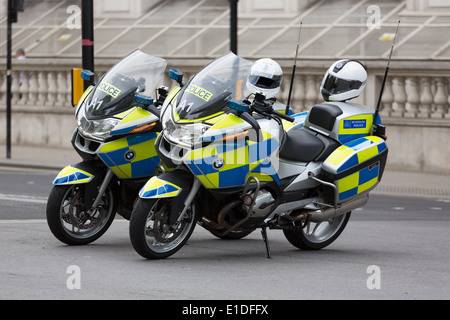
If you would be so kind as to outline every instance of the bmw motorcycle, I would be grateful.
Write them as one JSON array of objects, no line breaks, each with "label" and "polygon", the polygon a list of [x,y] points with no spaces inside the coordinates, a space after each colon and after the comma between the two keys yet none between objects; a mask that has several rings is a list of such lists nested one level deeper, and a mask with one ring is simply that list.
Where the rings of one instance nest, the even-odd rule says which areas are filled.
[{"label": "bmw motorcycle", "polygon": [[[162,259],[173,255],[186,243],[197,223],[220,238],[242,238],[260,227],[266,246],[267,257],[271,256],[266,229],[281,229],[291,245],[304,250],[318,250],[331,244],[343,231],[353,210],[367,204],[369,192],[381,181],[387,157],[387,147],[383,136],[372,135],[374,112],[372,108],[341,102],[315,104],[308,112],[290,115],[278,112],[274,102],[263,95],[247,93],[245,83],[252,63],[231,53],[212,62],[184,85],[177,71],[172,69],[169,75],[180,84],[165,101],[162,122],[163,130],[156,140],[156,149],[162,161],[172,170],[151,178],[139,192],[139,198],[130,218],[130,240],[136,252],[148,259]],[[381,124],[377,116],[376,124]]]},{"label": "bmw motorcycle", "polygon": [[[79,163],[69,165],[62,169],[53,181],[54,185],[48,199],[46,214],[48,225],[54,236],[64,243],[71,245],[84,245],[94,241],[104,234],[111,224],[117,212],[126,219],[129,219],[133,205],[140,189],[150,177],[154,175],[161,162],[153,145],[161,129],[160,118],[160,107],[168,93],[166,86],[155,89],[162,76],[167,64],[164,60],[136,50],[113,67],[94,85],[89,87],[80,99],[75,111],[77,124],[71,140],[73,146],[82,159]],[[84,70],[81,76],[89,80],[93,75],[90,71]]]}]

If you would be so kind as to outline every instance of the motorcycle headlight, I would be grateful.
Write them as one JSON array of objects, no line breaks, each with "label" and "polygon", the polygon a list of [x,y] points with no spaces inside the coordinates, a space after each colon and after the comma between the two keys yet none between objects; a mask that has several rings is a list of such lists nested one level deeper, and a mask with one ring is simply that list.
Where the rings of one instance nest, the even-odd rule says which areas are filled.
[{"label": "motorcycle headlight", "polygon": [[120,122],[120,119],[110,118],[94,120],[89,120],[86,116],[84,106],[81,106],[77,114],[77,122],[78,128],[81,134],[90,138],[103,141],[107,138],[111,136],[110,133],[113,128]]},{"label": "motorcycle headlight", "polygon": [[184,147],[191,147],[198,142],[200,137],[211,127],[200,122],[198,123],[180,124],[175,122],[172,118],[172,109],[170,105],[165,109],[162,119],[163,129],[164,129],[163,134],[167,139],[175,144],[178,144]]}]

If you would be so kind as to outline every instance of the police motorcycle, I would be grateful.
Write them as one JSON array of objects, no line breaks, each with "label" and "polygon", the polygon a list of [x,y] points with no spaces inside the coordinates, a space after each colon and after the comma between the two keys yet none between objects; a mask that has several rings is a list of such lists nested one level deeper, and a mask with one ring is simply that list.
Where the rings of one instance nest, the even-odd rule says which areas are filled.
[{"label": "police motorcycle", "polygon": [[[167,88],[162,86],[155,89],[162,76],[167,64],[165,60],[136,50],[114,66],[95,84],[90,86],[80,98],[75,112],[77,125],[71,140],[73,146],[82,159],[79,163],[68,165],[59,172],[53,182],[53,187],[48,199],[46,214],[48,225],[54,236],[62,242],[71,245],[84,245],[94,241],[104,234],[111,224],[117,212],[126,219],[130,217],[132,208],[139,190],[152,175],[157,171],[160,161],[154,147],[154,143],[161,129],[160,119],[160,107],[168,93]],[[92,80],[93,73],[84,69],[81,75],[85,80]]]},{"label": "police motorcycle", "polygon": [[[163,129],[156,142],[156,149],[162,161],[173,170],[151,178],[139,192],[139,199],[133,210],[130,222],[130,240],[137,253],[148,259],[162,259],[173,255],[187,242],[197,223],[220,238],[240,238],[260,227],[266,247],[267,257],[271,256],[266,229],[281,229],[291,245],[304,250],[318,250],[331,244],[343,231],[353,210],[367,204],[369,192],[377,186],[381,179],[387,158],[387,148],[378,116],[376,123],[378,129],[372,134],[374,109],[342,101],[357,97],[364,88],[366,73],[360,63],[341,61],[331,66],[324,78],[321,88],[327,102],[315,105],[309,111],[290,116],[276,110],[273,96],[281,83],[281,75],[276,68],[265,63],[257,65],[230,53],[212,62],[184,85],[179,72],[172,69],[169,75],[180,84],[166,99],[161,120]],[[256,95],[247,89],[256,89]]]}]

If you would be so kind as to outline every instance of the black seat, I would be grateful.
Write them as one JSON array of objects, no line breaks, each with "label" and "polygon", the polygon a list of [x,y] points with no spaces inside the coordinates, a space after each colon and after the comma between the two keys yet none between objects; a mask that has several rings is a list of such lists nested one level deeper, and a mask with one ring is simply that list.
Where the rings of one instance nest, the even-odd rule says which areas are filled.
[{"label": "black seat", "polygon": [[280,158],[288,160],[301,162],[322,161],[326,159],[340,144],[336,141],[332,139],[315,132],[310,129],[303,127],[294,128],[287,132],[284,143],[280,152]]}]

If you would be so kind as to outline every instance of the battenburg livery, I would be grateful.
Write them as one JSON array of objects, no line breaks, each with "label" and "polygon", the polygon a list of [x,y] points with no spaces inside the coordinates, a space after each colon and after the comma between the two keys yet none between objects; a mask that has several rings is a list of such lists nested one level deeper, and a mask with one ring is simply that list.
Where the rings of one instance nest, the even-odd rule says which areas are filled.
[{"label": "battenburg livery", "polygon": [[[248,75],[253,63],[231,53],[213,61],[184,85],[176,70],[170,73],[179,84],[166,99],[161,119],[163,130],[156,140],[156,151],[166,166],[172,170],[150,179],[140,192],[140,198],[134,208],[130,222],[130,238],[134,248],[140,255],[149,259],[166,258],[179,250],[190,236],[197,222],[219,238],[243,238],[257,228],[262,229],[268,255],[270,254],[266,229],[282,229],[288,241],[299,249],[321,249],[334,241],[346,226],[351,211],[364,205],[368,200],[368,194],[381,180],[387,157],[387,148],[384,137],[372,134],[373,127],[380,125],[380,119],[375,119],[374,109],[346,102],[330,101],[312,106],[308,112],[290,115],[283,114],[285,107],[257,92],[251,92],[246,84]],[[258,81],[272,88],[273,83],[262,74]]]},{"label": "battenburg livery", "polygon": [[[73,135],[72,144],[83,160],[79,163],[70,165],[63,169],[53,181],[54,186],[48,199],[47,212],[47,220],[52,233],[62,242],[73,245],[90,243],[102,235],[113,221],[116,211],[128,220],[134,203],[140,189],[149,178],[157,171],[160,161],[154,146],[161,127],[159,120],[160,106],[167,95],[167,88],[160,86],[158,101],[153,102],[154,90],[161,78],[167,64],[165,60],[152,56],[136,50],[117,64],[102,77],[97,84],[89,87],[81,97],[76,110],[77,127]],[[92,76],[92,72],[84,71],[81,76]]]}]

